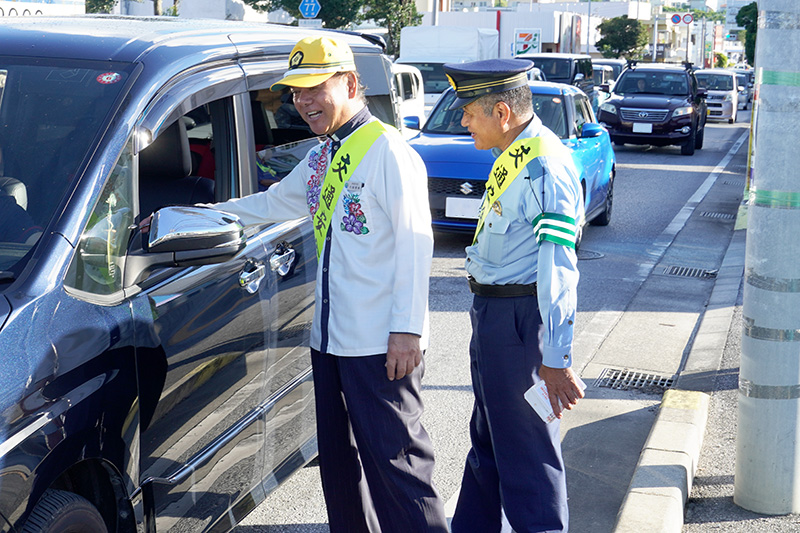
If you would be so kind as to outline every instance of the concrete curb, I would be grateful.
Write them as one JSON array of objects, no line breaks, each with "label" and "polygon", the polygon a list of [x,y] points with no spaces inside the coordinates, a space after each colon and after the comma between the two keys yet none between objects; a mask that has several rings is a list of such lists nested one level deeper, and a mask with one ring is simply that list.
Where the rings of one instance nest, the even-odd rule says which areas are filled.
[{"label": "concrete curb", "polygon": [[701,450],[707,420],[710,395],[714,388],[714,380],[720,364],[744,272],[745,230],[735,230],[723,261],[707,307],[683,370],[674,388],[664,394],[660,409],[641,454],[629,487],[618,514],[614,533],[681,533],[683,526],[684,506],[690,494]]}]

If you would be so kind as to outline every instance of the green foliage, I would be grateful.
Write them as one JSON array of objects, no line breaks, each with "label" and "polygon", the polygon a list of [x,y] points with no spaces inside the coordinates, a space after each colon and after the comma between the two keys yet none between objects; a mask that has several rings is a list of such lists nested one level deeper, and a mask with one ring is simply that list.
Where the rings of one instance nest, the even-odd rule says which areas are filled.
[{"label": "green foliage", "polygon": [[401,31],[403,27],[418,25],[422,19],[422,15],[418,13],[415,0],[366,0],[369,7],[366,17],[373,19],[380,26],[387,28],[388,32],[386,53],[390,55],[399,55]]},{"label": "green foliage", "polygon": [[718,68],[723,68],[727,67],[728,63],[728,57],[724,53],[716,52],[715,55],[715,67]]},{"label": "green foliage", "polygon": [[605,58],[617,58],[621,56],[632,58],[639,54],[648,42],[648,31],[637,19],[629,19],[626,15],[606,20],[597,26],[598,31],[604,36],[595,44]]},{"label": "green foliage", "polygon": [[[334,29],[343,28],[360,23],[363,19],[361,12],[362,2],[358,0],[320,0],[321,8],[318,18],[322,20],[324,27]],[[262,12],[270,12],[281,8],[299,20],[302,16],[299,11],[300,0],[244,0],[244,2],[256,10]]]},{"label": "green foliage", "polygon": [[755,1],[739,9],[736,18],[737,24],[745,29],[746,33],[744,42],[745,54],[748,64],[754,65],[755,59],[755,50],[758,25],[758,14],[757,3]]},{"label": "green foliage", "polygon": [[116,4],[117,0],[86,0],[85,5],[85,9],[86,13],[99,14],[109,14],[113,8]]}]

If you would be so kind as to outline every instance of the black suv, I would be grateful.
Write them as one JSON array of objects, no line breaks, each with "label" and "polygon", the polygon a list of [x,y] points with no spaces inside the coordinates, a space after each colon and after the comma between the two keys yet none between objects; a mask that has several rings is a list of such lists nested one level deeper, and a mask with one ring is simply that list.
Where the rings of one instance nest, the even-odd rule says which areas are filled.
[{"label": "black suv", "polygon": [[696,149],[702,148],[707,111],[705,99],[707,91],[699,86],[688,62],[682,66],[657,64],[638,65],[632,61],[619,77],[609,99],[599,107],[598,119],[609,131],[612,141],[616,144],[645,144],[659,146],[680,145],[682,155],[692,155]]}]

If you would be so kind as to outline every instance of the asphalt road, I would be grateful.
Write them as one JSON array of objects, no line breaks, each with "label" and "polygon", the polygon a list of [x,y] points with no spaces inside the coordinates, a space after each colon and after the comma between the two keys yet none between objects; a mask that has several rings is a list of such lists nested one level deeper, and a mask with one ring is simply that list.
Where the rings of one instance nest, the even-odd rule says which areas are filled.
[{"label": "asphalt road", "polygon": [[[618,342],[609,335],[634,311],[643,320],[663,312],[658,299],[644,300],[637,296],[656,265],[671,261],[700,268],[721,260],[731,233],[714,224],[691,226],[691,238],[684,236],[676,247],[671,230],[716,167],[749,127],[741,118],[739,124],[713,124],[708,127],[703,148],[690,157],[680,155],[679,147],[616,146],[617,170],[612,221],[608,227],[588,227],[584,234],[580,258],[579,312],[575,332],[575,367],[587,382],[597,366],[603,366],[601,345],[611,350],[619,342],[620,359],[639,357],[639,367],[678,367],[683,349],[678,348],[677,361],[646,361],[649,353],[658,358],[654,350],[636,351],[636,346],[629,346],[623,331]],[[433,440],[437,462],[435,481],[445,502],[457,493],[468,445],[468,420],[473,406],[468,364],[469,321],[467,314],[471,299],[464,278],[464,247],[469,244],[470,236],[437,234],[431,281],[431,345],[426,356],[426,374],[423,381],[423,397],[426,404],[424,423]],[[328,532],[317,467],[312,463],[276,490],[235,529],[235,533]],[[626,454],[635,463],[660,398],[660,391],[645,391],[623,394],[616,399],[625,401],[640,427],[627,427],[631,437]],[[621,494],[616,487],[603,504],[611,514],[594,522],[573,522],[573,531],[609,531]],[[582,480],[582,472],[569,472],[571,505],[587,505],[588,491],[575,480]],[[567,462],[580,454],[579,431],[564,443]],[[720,198],[720,205],[737,204],[744,184],[732,183],[730,199]],[[680,329],[681,324],[668,324],[659,316],[655,327]],[[673,342],[682,347],[686,339],[678,338]],[[592,408],[587,408],[583,417],[591,416]],[[570,431],[568,423],[561,434]],[[694,323],[684,325],[691,331]]]}]

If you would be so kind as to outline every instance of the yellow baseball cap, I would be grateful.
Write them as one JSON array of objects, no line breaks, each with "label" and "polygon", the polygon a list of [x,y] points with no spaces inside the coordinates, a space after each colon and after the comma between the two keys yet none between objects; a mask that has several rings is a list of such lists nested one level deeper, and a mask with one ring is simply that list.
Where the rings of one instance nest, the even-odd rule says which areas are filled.
[{"label": "yellow baseball cap", "polygon": [[292,50],[289,61],[289,69],[284,75],[282,79],[269,87],[273,91],[278,91],[286,87],[314,87],[324,82],[338,72],[356,71],[352,50],[347,44],[328,37],[308,37],[299,41]]}]

